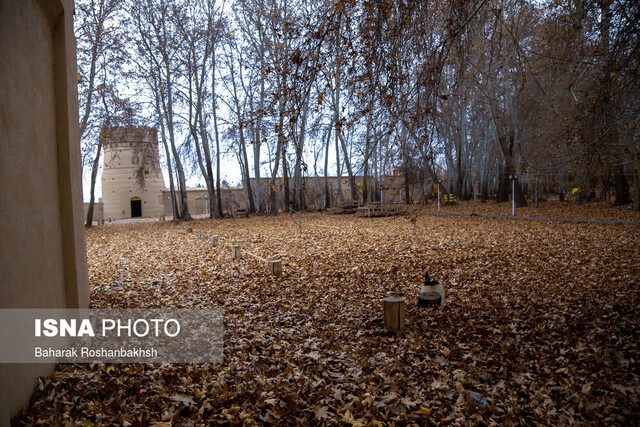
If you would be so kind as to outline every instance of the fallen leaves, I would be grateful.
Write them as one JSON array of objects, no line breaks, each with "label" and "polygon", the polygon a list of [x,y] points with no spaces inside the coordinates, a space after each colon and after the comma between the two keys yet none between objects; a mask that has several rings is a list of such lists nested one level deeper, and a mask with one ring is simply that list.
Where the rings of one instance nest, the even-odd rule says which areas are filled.
[{"label": "fallen leaves", "polygon": [[[500,220],[474,217],[360,218],[311,214],[302,216],[302,230],[287,216],[217,221],[200,220],[190,223],[194,231],[205,231],[205,240],[173,223],[110,224],[87,232],[92,305],[98,307],[222,307],[225,312],[225,362],[219,365],[63,365],[42,384],[16,422],[65,422],[139,425],[230,423],[239,424],[320,423],[362,425],[443,423],[562,424],[580,423],[631,424],[640,416],[638,347],[640,336],[638,321],[640,262],[640,234],[635,227],[604,225]],[[407,298],[407,331],[396,336],[383,331],[381,298],[401,294]],[[417,299],[425,270],[446,286],[446,306],[436,311],[418,309]],[[283,277],[272,277],[267,264],[252,256],[231,260],[233,243],[265,259],[283,259]],[[220,235],[220,247],[212,248],[209,236]]]},{"label": "fallen leaves", "polygon": [[[640,222],[640,212],[633,210],[632,205],[621,206],[612,206],[611,201],[602,201],[592,202],[582,205],[569,202],[560,202],[556,200],[541,202],[538,208],[530,200],[528,206],[516,209],[516,215],[523,217],[539,217],[573,219],[589,220],[593,219],[598,220],[625,221]],[[480,203],[478,199],[475,207],[473,201],[458,202],[454,205],[441,205],[441,212],[445,213],[466,214],[512,216],[512,207],[510,203],[496,203],[492,202]],[[437,211],[437,203],[432,203],[421,208],[410,209],[412,211],[433,213]]]}]

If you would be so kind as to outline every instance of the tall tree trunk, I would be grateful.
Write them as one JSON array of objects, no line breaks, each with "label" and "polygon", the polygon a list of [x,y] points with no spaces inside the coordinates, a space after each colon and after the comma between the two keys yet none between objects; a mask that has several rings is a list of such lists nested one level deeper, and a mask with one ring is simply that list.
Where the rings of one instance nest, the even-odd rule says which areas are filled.
[{"label": "tall tree trunk", "polygon": [[[492,103],[493,121],[496,129],[498,142],[504,159],[504,172],[501,176],[501,185],[498,198],[498,202],[508,201],[504,199],[504,188],[502,185],[508,184],[507,189],[507,195],[511,184],[509,181],[509,175],[513,177],[517,177],[517,173],[513,156],[514,140],[513,129],[509,126],[509,135],[505,134],[507,126],[504,125],[494,101]],[[515,203],[516,207],[523,207],[527,206],[526,199],[522,191],[519,180],[515,181]],[[505,177],[507,182],[505,183]]]},{"label": "tall tree trunk", "polygon": [[98,138],[98,143],[96,156],[93,162],[92,166],[90,188],[90,198],[87,213],[85,225],[87,228],[92,227],[94,209],[95,193],[95,186],[97,174],[99,166],[99,161],[101,154],[103,143],[103,135],[101,134]]},{"label": "tall tree trunk", "polygon": [[335,125],[336,129],[335,130],[335,140],[336,162],[337,184],[337,189],[338,195],[337,202],[344,203],[344,198],[342,186],[341,162],[340,159],[339,136],[338,126],[339,126],[336,120]]},{"label": "tall tree trunk", "polygon": [[170,133],[169,137],[171,149],[176,167],[176,171],[178,175],[179,185],[179,190],[181,202],[180,205],[180,218],[183,220],[190,220],[191,218],[188,207],[187,191],[186,184],[186,180],[183,168],[175,142],[175,138],[172,127],[170,127],[169,132]]},{"label": "tall tree trunk", "polygon": [[464,161],[464,153],[466,145],[466,110],[463,99],[461,100],[458,137],[456,140],[457,144],[456,151],[457,180],[456,191],[459,200],[465,200],[464,188],[465,172],[463,165]]},{"label": "tall tree trunk", "polygon": [[[93,42],[91,50],[91,60],[88,80],[87,98],[79,128],[80,130],[80,140],[84,136],[91,112],[95,82],[97,61],[99,56],[98,50],[102,33],[100,30],[96,35],[96,40]],[[98,28],[102,28],[101,24]]]},{"label": "tall tree trunk", "polygon": [[264,77],[261,73],[260,86],[260,99],[258,109],[259,111],[255,126],[255,139],[253,147],[253,154],[254,170],[256,189],[255,187],[257,207],[258,213],[262,214],[264,211],[262,197],[261,175],[260,170],[260,151],[262,143],[262,136],[261,132],[265,93]]},{"label": "tall tree trunk", "polygon": [[[305,210],[306,208],[302,178],[302,162],[305,140],[306,127],[308,107],[308,103],[304,101],[302,109],[303,108],[302,118],[299,131],[298,136],[294,142],[296,151],[295,156],[294,177],[293,181],[294,191],[294,195],[293,199],[294,205],[294,209],[297,211]],[[291,130],[295,133],[295,128]]]},{"label": "tall tree trunk", "polygon": [[[610,30],[612,13],[610,8],[613,0],[600,0],[600,12],[601,16],[600,31],[601,35],[600,46],[603,67],[601,83],[602,97],[599,101],[597,110],[602,116],[600,120],[601,125],[599,131],[601,135],[603,147],[611,147],[616,140],[615,130],[618,128],[614,122],[611,99],[612,87],[613,82],[611,77]],[[630,193],[628,184],[622,165],[614,170],[614,186],[615,198],[614,205],[618,206],[631,203]]]},{"label": "tall tree trunk", "polygon": [[250,179],[248,160],[246,145],[246,142],[244,136],[244,131],[241,129],[240,133],[241,145],[244,166],[245,178],[245,184],[248,201],[249,203],[247,207],[247,213],[255,213],[256,211]]},{"label": "tall tree trunk", "polygon": [[216,195],[214,184],[212,164],[212,160],[209,145],[209,139],[207,136],[206,129],[202,120],[202,115],[201,113],[200,120],[201,138],[202,142],[205,160],[205,165],[206,173],[204,173],[208,191],[209,197],[209,211],[208,213],[210,218],[213,219],[215,215],[214,203]]},{"label": "tall tree trunk", "polygon": [[[241,162],[241,171],[243,172],[243,176],[246,198],[248,203],[245,204],[245,208],[247,209],[247,213],[255,213],[256,211],[250,180],[250,176],[248,164],[248,160],[244,130],[244,118],[239,97],[237,93],[237,87],[233,70],[233,66],[232,65],[231,74],[232,80],[233,94],[236,105],[236,112],[238,120],[238,124],[240,139],[240,155],[239,162]],[[239,64],[240,74],[239,76],[241,82],[242,80],[242,64]]]},{"label": "tall tree trunk", "polygon": [[328,180],[328,167],[329,151],[331,138],[332,128],[332,124],[329,124],[327,131],[327,135],[325,143],[324,174],[324,181],[325,203],[325,209],[329,209],[331,206],[331,197],[329,185]]},{"label": "tall tree trunk", "polygon": [[238,160],[241,172],[241,181],[243,185],[243,193],[245,202],[244,204],[246,211],[246,216],[249,217],[249,194],[247,190],[248,186],[248,181],[245,177],[249,175],[248,174],[245,163],[243,160],[243,151],[244,151],[242,146],[239,146],[240,150],[237,154],[237,160]]},{"label": "tall tree trunk", "polygon": [[408,127],[403,124],[400,137],[401,141],[401,145],[403,165],[404,183],[403,187],[404,193],[404,199],[405,203],[410,204],[412,203],[411,196],[411,174],[410,170],[411,168],[409,162],[410,156],[408,148]]},{"label": "tall tree trunk", "polygon": [[187,195],[186,180],[182,163],[180,159],[175,140],[175,136],[173,118],[173,100],[171,74],[168,63],[167,62],[165,68],[167,75],[166,83],[167,87],[167,97],[166,102],[164,96],[161,99],[164,111],[167,111],[167,117],[166,117],[169,134],[169,140],[177,171],[179,183],[179,189],[181,201],[180,208],[180,216],[182,220],[190,220],[191,218],[189,211]]},{"label": "tall tree trunk", "polygon": [[[264,202],[262,196],[262,190],[260,166],[260,158],[262,142],[262,120],[264,113],[265,89],[265,77],[264,73],[260,73],[260,91],[257,117],[255,120],[255,139],[253,147],[253,157],[255,181],[255,186],[257,209],[258,213],[260,214],[264,213]],[[264,57],[266,48],[264,43],[260,43],[259,52],[260,65],[263,70],[265,69],[265,62]],[[261,17],[257,20],[258,38],[262,40],[263,29]],[[261,9],[264,5],[260,2]]]},{"label": "tall tree trunk", "polygon": [[[163,109],[166,113],[166,123],[169,134],[169,140],[178,176],[180,197],[181,201],[180,206],[180,215],[181,219],[186,221],[191,219],[188,206],[186,179],[182,163],[178,153],[175,138],[173,103],[173,86],[171,64],[166,50],[169,47],[165,45],[162,58],[165,74],[166,96],[160,96]],[[165,27],[166,21],[162,19],[161,23],[163,34],[167,35],[167,31]]]},{"label": "tall tree trunk", "polygon": [[496,202],[500,203],[509,201],[510,186],[509,175],[506,167],[503,163],[500,167],[500,171],[498,177],[498,187],[496,193]]},{"label": "tall tree trunk", "polygon": [[358,200],[357,187],[356,189],[355,179],[353,174],[345,140],[340,129],[336,129],[337,134],[338,133],[343,152],[345,159],[345,163],[347,170],[349,181],[351,194],[351,198],[354,202]]},{"label": "tall tree trunk", "polygon": [[[215,72],[216,68],[215,51],[215,47],[212,50],[212,72],[211,79],[212,101],[213,111],[212,111],[214,127],[214,132],[216,147],[216,198],[218,211],[218,215],[221,219],[224,216],[223,211],[221,189],[221,158],[220,151],[219,130],[217,116],[217,102],[216,85]],[[211,201],[212,207],[214,203],[213,198]]]},{"label": "tall tree trunk", "polygon": [[284,145],[283,144],[282,161],[283,180],[284,192],[284,198],[285,210],[290,213],[291,206],[289,177],[287,161],[286,152]]},{"label": "tall tree trunk", "polygon": [[[195,71],[193,78],[191,74],[188,75],[189,89],[189,103],[188,114],[189,130],[195,146],[198,165],[207,185],[209,199],[213,201],[213,183],[210,158],[207,156],[208,148],[208,143],[206,139],[206,133],[201,119],[202,113],[202,94],[201,85],[203,82],[198,81],[197,71]],[[196,97],[195,116],[193,110],[193,81],[195,77],[197,90]],[[213,219],[213,212],[210,208],[209,215]],[[196,70],[197,68],[193,63],[192,69]],[[193,61],[195,64],[195,57]]]},{"label": "tall tree trunk", "polygon": [[[503,156],[505,169],[501,175],[498,201],[504,201],[505,195],[509,193],[511,189],[511,183],[508,176],[517,177],[517,170],[515,160],[513,156],[515,145],[515,119],[517,106],[513,102],[511,83],[507,73],[503,73],[501,80],[501,87],[497,88],[496,92],[502,92],[503,98],[501,106],[498,105],[498,100],[492,96],[489,100],[489,104],[491,112],[491,118],[495,129],[499,147]],[[500,7],[499,12],[501,31],[501,41],[498,62],[501,68],[507,68],[511,66],[510,59],[510,54],[507,45],[507,41],[504,17],[504,8]],[[527,205],[526,199],[521,189],[519,179],[514,183],[515,191],[515,203],[516,207],[523,207]]]},{"label": "tall tree trunk", "polygon": [[279,123],[275,126],[277,126],[276,133],[278,136],[274,165],[271,178],[270,185],[270,193],[271,215],[277,215],[278,211],[277,207],[277,203],[276,190],[277,190],[276,183],[277,172],[279,168],[280,158],[283,149],[284,143],[284,135],[282,130],[284,119],[284,113],[282,105],[281,105],[279,117]]},{"label": "tall tree trunk", "polygon": [[481,182],[481,192],[480,197],[481,203],[486,203],[488,199],[488,188],[486,176]]},{"label": "tall tree trunk", "polygon": [[619,206],[628,204],[632,202],[630,195],[630,191],[628,183],[623,169],[624,168],[620,167],[615,170],[614,177],[614,181],[615,197],[614,206]]},{"label": "tall tree trunk", "polygon": [[[158,116],[158,122],[161,132],[161,137],[165,151],[165,155],[167,162],[168,171],[170,187],[170,196],[173,215],[174,220],[180,219],[180,215],[177,204],[176,198],[175,187],[173,177],[173,171],[170,151],[168,145],[163,116],[161,108],[160,109],[159,92],[158,95],[155,97],[156,109]],[[164,205],[164,199],[163,202]]]},{"label": "tall tree trunk", "polygon": [[[200,140],[202,144],[202,149],[204,160],[204,166],[201,165],[201,170],[206,182],[209,199],[208,214],[210,219],[214,219],[215,215],[214,203],[215,197],[215,191],[211,155],[209,145],[209,139],[203,117],[204,116],[203,111],[204,107],[203,98],[203,90],[205,83],[205,74],[203,73],[199,80],[196,71],[195,75],[198,82],[198,92],[197,90],[198,99],[196,105],[196,118],[197,126],[200,132]],[[197,145],[199,163],[203,163],[200,159],[200,147]]]},{"label": "tall tree trunk", "polygon": [[[363,180],[363,184],[362,195],[363,203],[368,203],[369,195],[369,163],[368,158],[365,157],[364,163]],[[365,150],[368,151],[370,143],[367,138]]]},{"label": "tall tree trunk", "polygon": [[[363,184],[363,189],[362,193],[363,203],[369,203],[369,160],[371,149],[371,129],[372,123],[368,118],[367,123],[365,138],[365,154],[364,161]],[[369,103],[369,111],[373,110],[372,109],[371,103]]]},{"label": "tall tree trunk", "polygon": [[379,171],[378,157],[382,143],[380,138],[377,143],[377,148],[374,144],[373,151],[373,156],[372,160],[373,166],[373,181],[371,189],[372,201],[379,201],[380,176]]},{"label": "tall tree trunk", "polygon": [[255,182],[256,201],[257,207],[257,211],[260,215],[264,212],[263,205],[262,196],[261,198],[262,190],[261,185],[260,162],[260,150],[261,144],[260,140],[261,136],[259,131],[256,131],[256,140],[253,146],[254,150],[253,155]]}]

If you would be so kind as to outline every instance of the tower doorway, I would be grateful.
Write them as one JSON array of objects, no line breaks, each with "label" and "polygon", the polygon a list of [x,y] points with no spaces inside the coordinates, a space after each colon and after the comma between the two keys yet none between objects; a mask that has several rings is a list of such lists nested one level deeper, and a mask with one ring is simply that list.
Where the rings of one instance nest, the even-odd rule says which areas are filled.
[{"label": "tower doorway", "polygon": [[131,217],[133,218],[142,216],[141,201],[140,197],[135,197],[131,199]]}]

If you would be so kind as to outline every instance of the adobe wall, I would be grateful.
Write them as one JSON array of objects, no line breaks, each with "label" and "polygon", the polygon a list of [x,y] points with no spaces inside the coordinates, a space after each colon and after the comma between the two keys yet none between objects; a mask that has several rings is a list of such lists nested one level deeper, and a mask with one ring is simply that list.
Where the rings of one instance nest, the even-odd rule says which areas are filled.
[{"label": "adobe wall", "polygon": [[[307,204],[310,209],[320,209],[324,207],[325,182],[324,177],[304,177],[303,182]],[[385,203],[399,203],[403,202],[404,180],[404,176],[386,176],[384,179],[384,199]],[[339,201],[338,186],[338,177],[334,176],[332,177],[327,177],[327,184],[331,198],[331,206],[335,208]],[[348,177],[340,177],[343,197],[345,201],[351,199],[351,190]],[[354,179],[359,198],[362,194],[364,180],[364,176],[355,176]],[[369,191],[372,191],[373,180],[375,179],[371,178]]]},{"label": "adobe wall", "polygon": [[[325,184],[324,177],[304,177],[303,183],[308,209],[317,210],[324,208],[324,202]],[[236,214],[239,210],[246,209],[245,193],[243,187],[232,187],[222,186],[221,191],[222,206],[226,216],[232,213],[231,207],[232,201]],[[404,176],[386,176],[384,186],[384,203],[402,203],[404,199]],[[190,214],[205,214],[208,203],[204,197],[209,198],[207,188],[188,188],[187,195]],[[339,201],[338,190],[338,177],[327,177],[327,183],[331,197],[331,207],[336,207]],[[284,202],[283,180],[279,177],[276,181],[276,200],[279,211],[285,211]],[[173,213],[171,205],[170,190],[165,189],[160,199],[164,213],[168,217],[172,217]],[[263,206],[270,208],[269,195],[269,187],[270,179],[261,179]],[[348,178],[342,177],[342,190],[344,200],[348,200],[352,197]],[[363,187],[363,176],[355,177],[357,191],[361,194]],[[411,190],[414,200],[421,195],[421,187],[413,186]],[[250,183],[254,192],[255,201],[255,179],[251,178]],[[176,198],[179,199],[179,192],[176,190]]]},{"label": "adobe wall", "polygon": [[[187,200],[190,214],[192,215],[208,213],[207,209],[210,205],[208,190],[205,188],[193,187],[187,189]],[[236,212],[240,209],[245,209],[245,202],[244,193],[242,187],[223,187],[221,190],[223,211],[230,215],[232,211],[231,208],[231,201],[233,200],[234,208]],[[173,212],[171,204],[170,191],[165,189],[161,197],[165,216],[173,216]],[[177,201],[179,201],[180,195],[180,191],[175,191]],[[217,200],[214,200],[214,204],[217,204]],[[233,197],[229,196],[233,193]]]},{"label": "adobe wall", "polygon": [[[3,190],[0,214],[0,308],[87,307],[89,300],[85,241],[82,213],[82,199],[76,75],[75,40],[73,32],[73,4],[71,0],[38,1],[34,0],[11,1],[0,0],[0,138],[0,186]],[[35,388],[37,376],[47,376],[53,369],[53,364],[2,364],[0,368],[0,425],[8,425],[10,417],[26,405]]]},{"label": "adobe wall", "polygon": [[[315,210],[323,209],[325,207],[324,196],[326,190],[324,177],[304,177],[302,182],[308,209]],[[386,176],[384,179],[384,199],[385,203],[399,203],[403,202],[404,182],[404,176]],[[331,207],[336,207],[340,199],[338,192],[338,177],[334,176],[328,176],[326,185],[330,194],[330,203]],[[276,196],[278,208],[284,211],[284,202],[283,198],[284,194],[282,178],[276,178]],[[269,189],[270,179],[261,179],[262,193],[262,201],[263,205],[269,207]],[[346,201],[351,199],[351,189],[349,183],[349,178],[342,176],[341,181],[343,199]],[[364,180],[362,176],[356,176],[354,179],[359,196],[362,196],[363,184]],[[251,186],[255,189],[255,179],[251,177],[250,182]],[[412,195],[419,193],[417,188],[412,188]],[[292,192],[293,184],[293,180],[291,180],[290,189]],[[370,182],[373,183],[373,177]],[[244,197],[242,202],[244,206]]]}]

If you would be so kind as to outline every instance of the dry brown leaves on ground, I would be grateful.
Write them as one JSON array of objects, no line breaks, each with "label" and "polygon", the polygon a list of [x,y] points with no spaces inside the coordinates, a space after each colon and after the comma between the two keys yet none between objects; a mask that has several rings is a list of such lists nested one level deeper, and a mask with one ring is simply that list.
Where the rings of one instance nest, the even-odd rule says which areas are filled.
[{"label": "dry brown leaves on ground", "polygon": [[[301,228],[288,216],[216,221],[194,220],[191,234],[175,223],[110,224],[87,232],[92,305],[98,307],[223,307],[225,312],[225,362],[220,365],[60,365],[51,377],[43,379],[30,404],[16,420],[27,424],[61,422],[137,425],[182,425],[216,423],[253,424],[333,424],[360,425],[449,423],[500,424],[635,424],[640,416],[638,351],[640,328],[638,322],[640,262],[640,233],[637,227],[431,216],[366,219],[349,216],[310,214],[302,216]],[[407,331],[396,336],[384,333],[380,299],[390,295],[407,297]],[[418,309],[417,298],[425,270],[446,285],[446,306],[436,311]],[[265,263],[248,255],[232,261],[230,245],[238,243],[265,259],[283,259],[284,274],[280,279],[270,276]],[[221,247],[211,248],[208,236],[219,234]],[[203,229],[208,239],[198,240],[198,231]]]},{"label": "dry brown leaves on ground", "polygon": [[[590,219],[640,222],[640,212],[634,211],[631,204],[623,206],[616,207],[609,201],[592,202],[582,205],[575,203],[552,201],[540,202],[537,208],[534,202],[529,199],[527,207],[515,209],[516,216],[529,217],[568,218],[586,220]],[[481,203],[478,199],[476,204],[472,201],[457,202],[452,205],[441,204],[441,213],[448,213],[490,215],[497,215],[512,216],[512,203],[495,203],[491,201],[487,203]],[[414,212],[420,213],[437,212],[437,203],[431,201],[426,205],[414,205],[408,208],[409,213]]]}]

